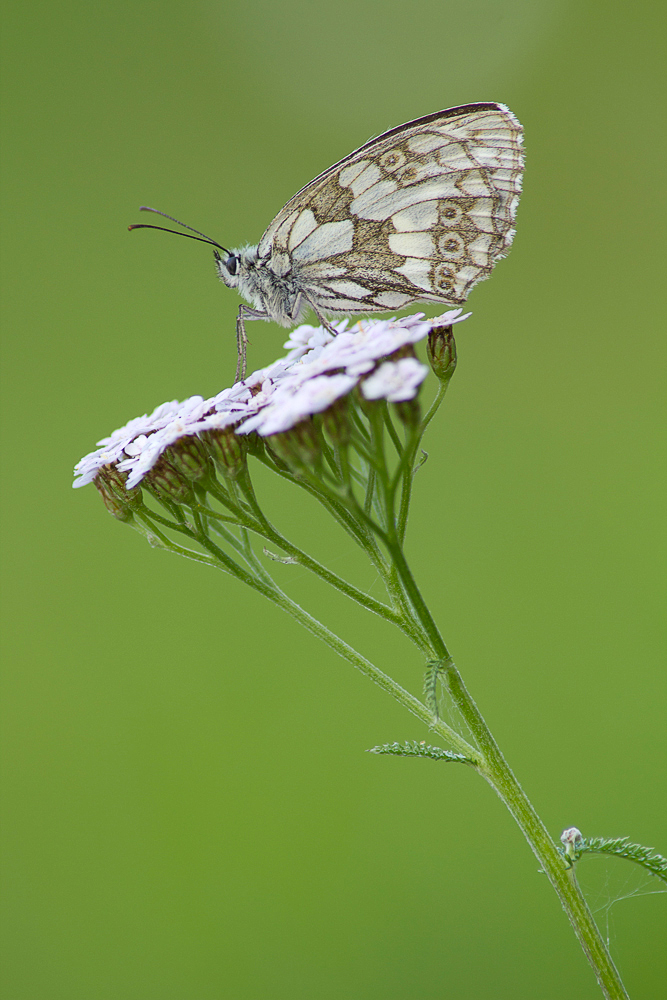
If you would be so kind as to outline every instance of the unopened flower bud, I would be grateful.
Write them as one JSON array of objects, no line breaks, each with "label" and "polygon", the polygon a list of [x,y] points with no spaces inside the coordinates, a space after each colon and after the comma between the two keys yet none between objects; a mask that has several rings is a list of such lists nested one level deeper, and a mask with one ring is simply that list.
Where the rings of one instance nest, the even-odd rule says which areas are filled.
[{"label": "unopened flower bud", "polygon": [[249,437],[237,435],[232,427],[225,428],[205,431],[201,436],[202,440],[208,448],[219,471],[226,477],[234,478],[238,476],[246,463],[246,451]]},{"label": "unopened flower bud", "polygon": [[583,836],[578,828],[572,827],[563,831],[560,838],[565,854],[570,860],[575,860],[576,852],[583,842]]},{"label": "unopened flower bud", "polygon": [[335,402],[323,413],[323,425],[325,430],[335,445],[339,447],[344,447],[350,442],[351,432],[349,409],[349,397],[343,397]]},{"label": "unopened flower bud", "polygon": [[450,380],[454,373],[457,360],[456,347],[452,325],[436,327],[431,330],[428,336],[427,354],[432,369],[437,378],[446,383]]},{"label": "unopened flower bud", "polygon": [[203,478],[210,470],[210,460],[205,445],[194,435],[184,435],[166,450],[165,454],[171,465],[187,479],[197,481]]},{"label": "unopened flower bud", "polygon": [[309,469],[317,468],[321,464],[322,454],[322,444],[319,429],[314,419],[307,419],[301,421],[288,431],[277,433],[267,437],[267,441],[279,457],[283,459],[297,475],[302,467]]},{"label": "unopened flower bud", "polygon": [[193,500],[193,491],[190,482],[172,465],[161,455],[152,468],[146,473],[144,480],[147,486],[160,498],[164,497],[178,504],[189,503]]},{"label": "unopened flower bud", "polygon": [[115,466],[109,464],[100,468],[93,482],[109,512],[118,519],[125,522],[131,522],[134,518],[133,507],[142,502],[141,489],[126,490],[125,485],[127,475],[117,471]]}]

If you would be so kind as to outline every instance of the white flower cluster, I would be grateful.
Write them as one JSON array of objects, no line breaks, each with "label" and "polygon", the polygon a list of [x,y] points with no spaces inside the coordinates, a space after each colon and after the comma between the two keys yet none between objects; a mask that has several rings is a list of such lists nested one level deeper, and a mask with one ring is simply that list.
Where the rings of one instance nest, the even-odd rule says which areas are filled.
[{"label": "white flower cluster", "polygon": [[238,434],[256,433],[265,436],[286,431],[311,415],[324,411],[336,400],[359,384],[365,399],[399,402],[414,398],[428,371],[426,366],[413,357],[390,358],[400,349],[424,339],[434,327],[452,326],[470,316],[457,308],[429,321],[420,313],[400,319],[359,321],[349,331],[347,319],[333,326],[338,332],[335,337],[324,328],[302,325],[293,330],[285,345],[288,355],[207,400],[195,395],[182,403],[175,401],[161,404],[149,415],[136,418],[98,443],[98,449],[83,458],[75,468],[75,488],[93,482],[102,466],[113,464],[128,475],[126,489],[135,488],[166,449],[185,436],[230,427]]}]

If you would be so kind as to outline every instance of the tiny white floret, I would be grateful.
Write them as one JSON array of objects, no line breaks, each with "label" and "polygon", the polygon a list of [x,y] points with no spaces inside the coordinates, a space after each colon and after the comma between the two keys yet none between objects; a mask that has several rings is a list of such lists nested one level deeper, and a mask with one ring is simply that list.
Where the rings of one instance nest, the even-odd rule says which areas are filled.
[{"label": "tiny white floret", "polygon": [[364,397],[370,400],[385,399],[390,402],[401,402],[414,398],[418,391],[419,387],[428,374],[429,368],[414,358],[407,357],[394,362],[388,361],[379,366],[362,384],[361,388]]}]

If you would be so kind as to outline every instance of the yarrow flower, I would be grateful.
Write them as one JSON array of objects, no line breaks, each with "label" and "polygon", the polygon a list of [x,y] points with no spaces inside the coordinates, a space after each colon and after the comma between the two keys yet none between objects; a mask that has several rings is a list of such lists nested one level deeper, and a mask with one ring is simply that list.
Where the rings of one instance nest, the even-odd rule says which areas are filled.
[{"label": "yarrow flower", "polygon": [[169,449],[188,438],[226,431],[237,436],[256,434],[263,438],[283,433],[332,407],[337,401],[353,392],[359,386],[364,399],[399,403],[414,399],[429,369],[414,356],[414,345],[435,330],[450,327],[470,316],[458,308],[429,321],[421,314],[390,320],[362,320],[349,329],[347,319],[335,325],[337,337],[324,328],[304,324],[293,330],[284,346],[289,354],[207,400],[200,396],[161,404],[151,414],[136,418],[98,442],[98,449],[82,458],[75,468],[75,488],[93,482],[104,468],[111,466],[127,476],[125,487],[128,491],[137,487]]}]

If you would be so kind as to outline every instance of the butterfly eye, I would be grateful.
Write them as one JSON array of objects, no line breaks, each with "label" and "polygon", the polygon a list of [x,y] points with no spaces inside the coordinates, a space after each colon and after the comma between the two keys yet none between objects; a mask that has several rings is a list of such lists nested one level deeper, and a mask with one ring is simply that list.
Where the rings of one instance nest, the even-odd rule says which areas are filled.
[{"label": "butterfly eye", "polygon": [[231,275],[234,276],[237,274],[239,261],[240,259],[238,255],[233,254],[228,257],[225,262],[225,266]]}]

